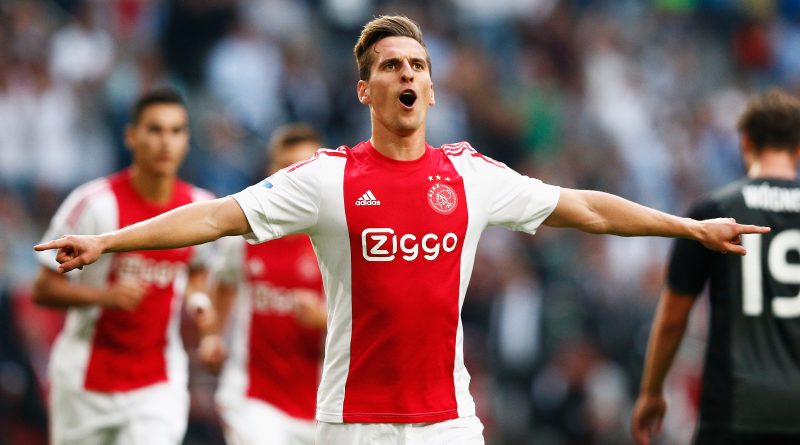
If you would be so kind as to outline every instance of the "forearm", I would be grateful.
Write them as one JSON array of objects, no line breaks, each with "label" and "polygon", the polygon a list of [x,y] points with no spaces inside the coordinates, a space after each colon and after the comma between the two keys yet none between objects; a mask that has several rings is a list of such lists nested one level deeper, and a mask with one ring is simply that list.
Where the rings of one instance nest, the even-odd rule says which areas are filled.
[{"label": "forearm", "polygon": [[95,305],[100,303],[106,289],[102,288],[76,284],[71,282],[65,277],[59,273],[46,268],[42,268],[34,284],[32,296],[36,304],[43,306],[65,308],[70,307]]},{"label": "forearm", "polygon": [[206,243],[227,235],[241,235],[248,232],[249,228],[243,213],[233,198],[228,197],[194,203],[183,206],[142,222],[100,236],[104,253],[140,250],[171,249]]},{"label": "forearm", "polygon": [[699,239],[700,226],[697,221],[672,215],[644,206],[611,194],[595,191],[582,191],[585,195],[587,205],[594,218],[588,218],[585,225],[582,229],[591,233],[600,233],[624,236],[660,236]]},{"label": "forearm", "polygon": [[649,338],[644,370],[640,387],[640,391],[647,394],[656,395],[662,394],[665,379],[671,367],[685,332],[689,313],[694,300],[689,297],[675,295],[666,290],[661,298]]},{"label": "forearm", "polygon": [[221,333],[226,329],[227,325],[237,293],[237,286],[235,285],[223,283],[218,283],[214,288],[214,290],[211,295],[211,300],[218,318],[218,328]]},{"label": "forearm", "polygon": [[201,338],[217,332],[217,318],[212,306],[208,293],[208,273],[206,268],[194,268],[190,270],[184,294],[184,304],[186,309],[194,323]]}]

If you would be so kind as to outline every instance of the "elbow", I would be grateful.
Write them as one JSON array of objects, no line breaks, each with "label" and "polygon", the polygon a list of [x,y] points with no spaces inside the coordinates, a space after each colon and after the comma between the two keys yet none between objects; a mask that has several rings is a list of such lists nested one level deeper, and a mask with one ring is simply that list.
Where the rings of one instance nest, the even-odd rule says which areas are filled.
[{"label": "elbow", "polygon": [[613,233],[613,229],[607,220],[602,219],[598,215],[593,218],[589,219],[585,222],[581,228],[581,230],[587,233],[594,234],[609,234]]},{"label": "elbow", "polygon": [[55,287],[58,282],[57,280],[65,280],[67,279],[54,271],[44,268],[43,268],[33,283],[32,294],[32,299],[35,304],[39,306],[50,307],[56,306],[55,301],[57,301],[54,296],[55,291]]},{"label": "elbow", "polygon": [[49,306],[49,294],[48,290],[47,285],[42,279],[37,279],[34,284],[32,291],[32,299],[35,304],[39,306]]}]

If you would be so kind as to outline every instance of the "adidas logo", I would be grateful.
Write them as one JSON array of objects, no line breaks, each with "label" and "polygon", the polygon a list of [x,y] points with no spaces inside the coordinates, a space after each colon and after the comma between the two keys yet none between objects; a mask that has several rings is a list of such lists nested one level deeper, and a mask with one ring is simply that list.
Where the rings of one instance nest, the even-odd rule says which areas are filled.
[{"label": "adidas logo", "polygon": [[362,195],[362,196],[358,198],[355,204],[358,206],[378,206],[382,204],[374,195],[370,189]]}]

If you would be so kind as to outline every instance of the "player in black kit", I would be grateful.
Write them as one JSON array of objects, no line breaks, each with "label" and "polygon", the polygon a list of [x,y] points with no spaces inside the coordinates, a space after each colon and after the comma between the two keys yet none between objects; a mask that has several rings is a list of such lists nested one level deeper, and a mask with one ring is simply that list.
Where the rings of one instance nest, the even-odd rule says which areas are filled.
[{"label": "player in black kit", "polygon": [[741,223],[771,226],[772,233],[742,236],[742,244],[747,250],[747,256],[726,255],[705,249],[698,242],[682,239],[676,240],[670,261],[667,279],[651,332],[640,394],[633,412],[632,431],[637,444],[648,445],[653,434],[659,432],[666,407],[663,392],[663,383],[684,333],[690,311],[697,297],[708,282],[710,299],[710,329],[704,367],[700,414],[693,445],[800,445],[800,185],[797,174],[800,151],[800,100],[775,90],[750,101],[738,124],[742,152],[748,176],[712,193],[694,205],[689,216],[698,219],[731,216]]}]

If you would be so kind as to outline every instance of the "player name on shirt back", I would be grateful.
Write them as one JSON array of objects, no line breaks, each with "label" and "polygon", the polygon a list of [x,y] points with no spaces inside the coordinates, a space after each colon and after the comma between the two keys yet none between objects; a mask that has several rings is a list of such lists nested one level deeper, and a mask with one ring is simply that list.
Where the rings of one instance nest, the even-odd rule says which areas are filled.
[{"label": "player name on shirt back", "polygon": [[766,183],[758,185],[747,185],[742,188],[742,193],[747,207],[753,209],[759,209],[777,212],[800,212],[800,188],[789,188],[772,186]]}]

